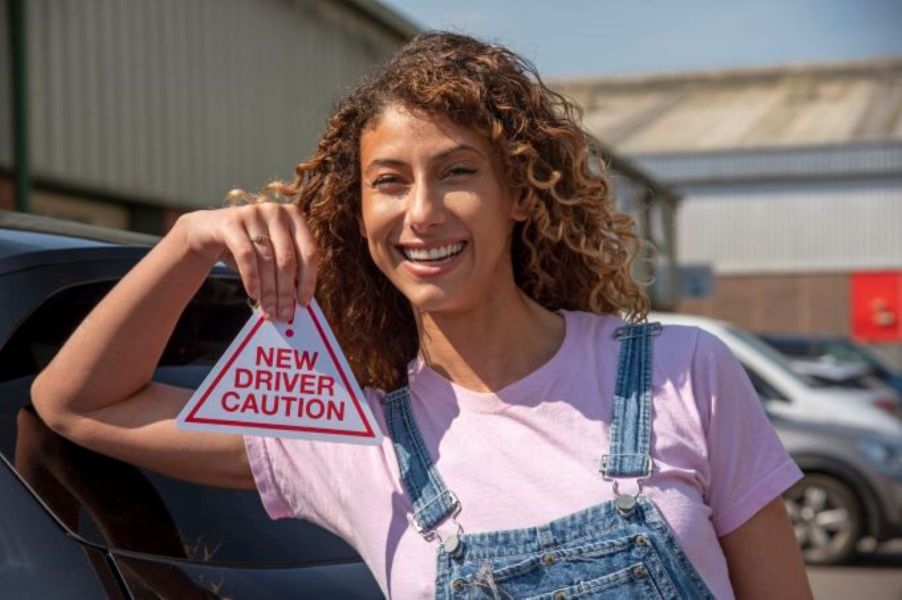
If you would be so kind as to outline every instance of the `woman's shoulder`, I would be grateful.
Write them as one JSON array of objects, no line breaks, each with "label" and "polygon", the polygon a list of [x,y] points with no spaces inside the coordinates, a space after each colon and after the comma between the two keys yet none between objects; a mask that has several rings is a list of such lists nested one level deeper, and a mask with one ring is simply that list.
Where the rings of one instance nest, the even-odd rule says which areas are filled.
[{"label": "woman's shoulder", "polygon": [[[688,322],[660,322],[653,313],[648,319],[647,323],[660,323],[661,327],[660,332],[655,335],[652,347],[653,364],[656,379],[692,379],[692,375],[707,377],[710,371],[721,371],[725,366],[732,367],[735,360],[731,350],[717,335],[698,325]],[[610,354],[622,349],[622,343],[617,343],[615,334],[618,329],[630,324],[619,314],[596,314],[579,311],[574,311],[568,314],[568,322],[573,324],[579,335],[588,335],[591,344],[597,347],[608,347]]]},{"label": "woman's shoulder", "polygon": [[368,404],[373,405],[377,405],[381,403],[383,399],[387,396],[388,392],[384,389],[378,387],[368,386],[364,386],[363,390],[365,398]]},{"label": "woman's shoulder", "polygon": [[[668,354],[675,352],[683,356],[692,356],[698,344],[702,344],[707,350],[712,345],[716,346],[719,341],[714,335],[695,325],[689,324],[661,323],[650,317],[648,323],[659,322],[662,330],[656,336],[654,347],[656,351],[664,350]],[[574,310],[563,310],[562,313],[576,334],[594,338],[596,342],[616,340],[615,334],[617,330],[630,324],[622,315],[615,313],[596,313]]]}]

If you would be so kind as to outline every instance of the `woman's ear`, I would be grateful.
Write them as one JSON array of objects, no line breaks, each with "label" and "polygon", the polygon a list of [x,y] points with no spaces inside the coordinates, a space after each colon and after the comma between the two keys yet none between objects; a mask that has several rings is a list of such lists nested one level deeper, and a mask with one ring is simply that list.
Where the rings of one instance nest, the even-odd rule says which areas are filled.
[{"label": "woman's ear", "polygon": [[512,217],[515,221],[521,222],[526,221],[529,217],[529,211],[527,205],[528,191],[524,188],[520,193],[513,206]]}]

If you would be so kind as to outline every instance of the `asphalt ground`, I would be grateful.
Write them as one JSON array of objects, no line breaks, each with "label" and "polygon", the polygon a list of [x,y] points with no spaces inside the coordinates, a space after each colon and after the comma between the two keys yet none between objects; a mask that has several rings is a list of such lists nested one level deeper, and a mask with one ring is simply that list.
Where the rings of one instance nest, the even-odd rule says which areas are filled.
[{"label": "asphalt ground", "polygon": [[807,567],[807,573],[816,600],[902,600],[902,538],[884,544],[872,551],[861,553],[847,565],[827,567]]}]

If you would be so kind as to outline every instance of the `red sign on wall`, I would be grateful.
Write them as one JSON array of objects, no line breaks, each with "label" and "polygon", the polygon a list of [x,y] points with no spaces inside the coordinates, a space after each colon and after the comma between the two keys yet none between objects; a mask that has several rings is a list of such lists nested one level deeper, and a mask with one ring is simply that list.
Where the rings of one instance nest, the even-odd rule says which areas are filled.
[{"label": "red sign on wall", "polygon": [[866,341],[877,342],[902,341],[902,272],[896,271],[857,273],[852,275],[852,300],[850,310],[854,337]]}]

